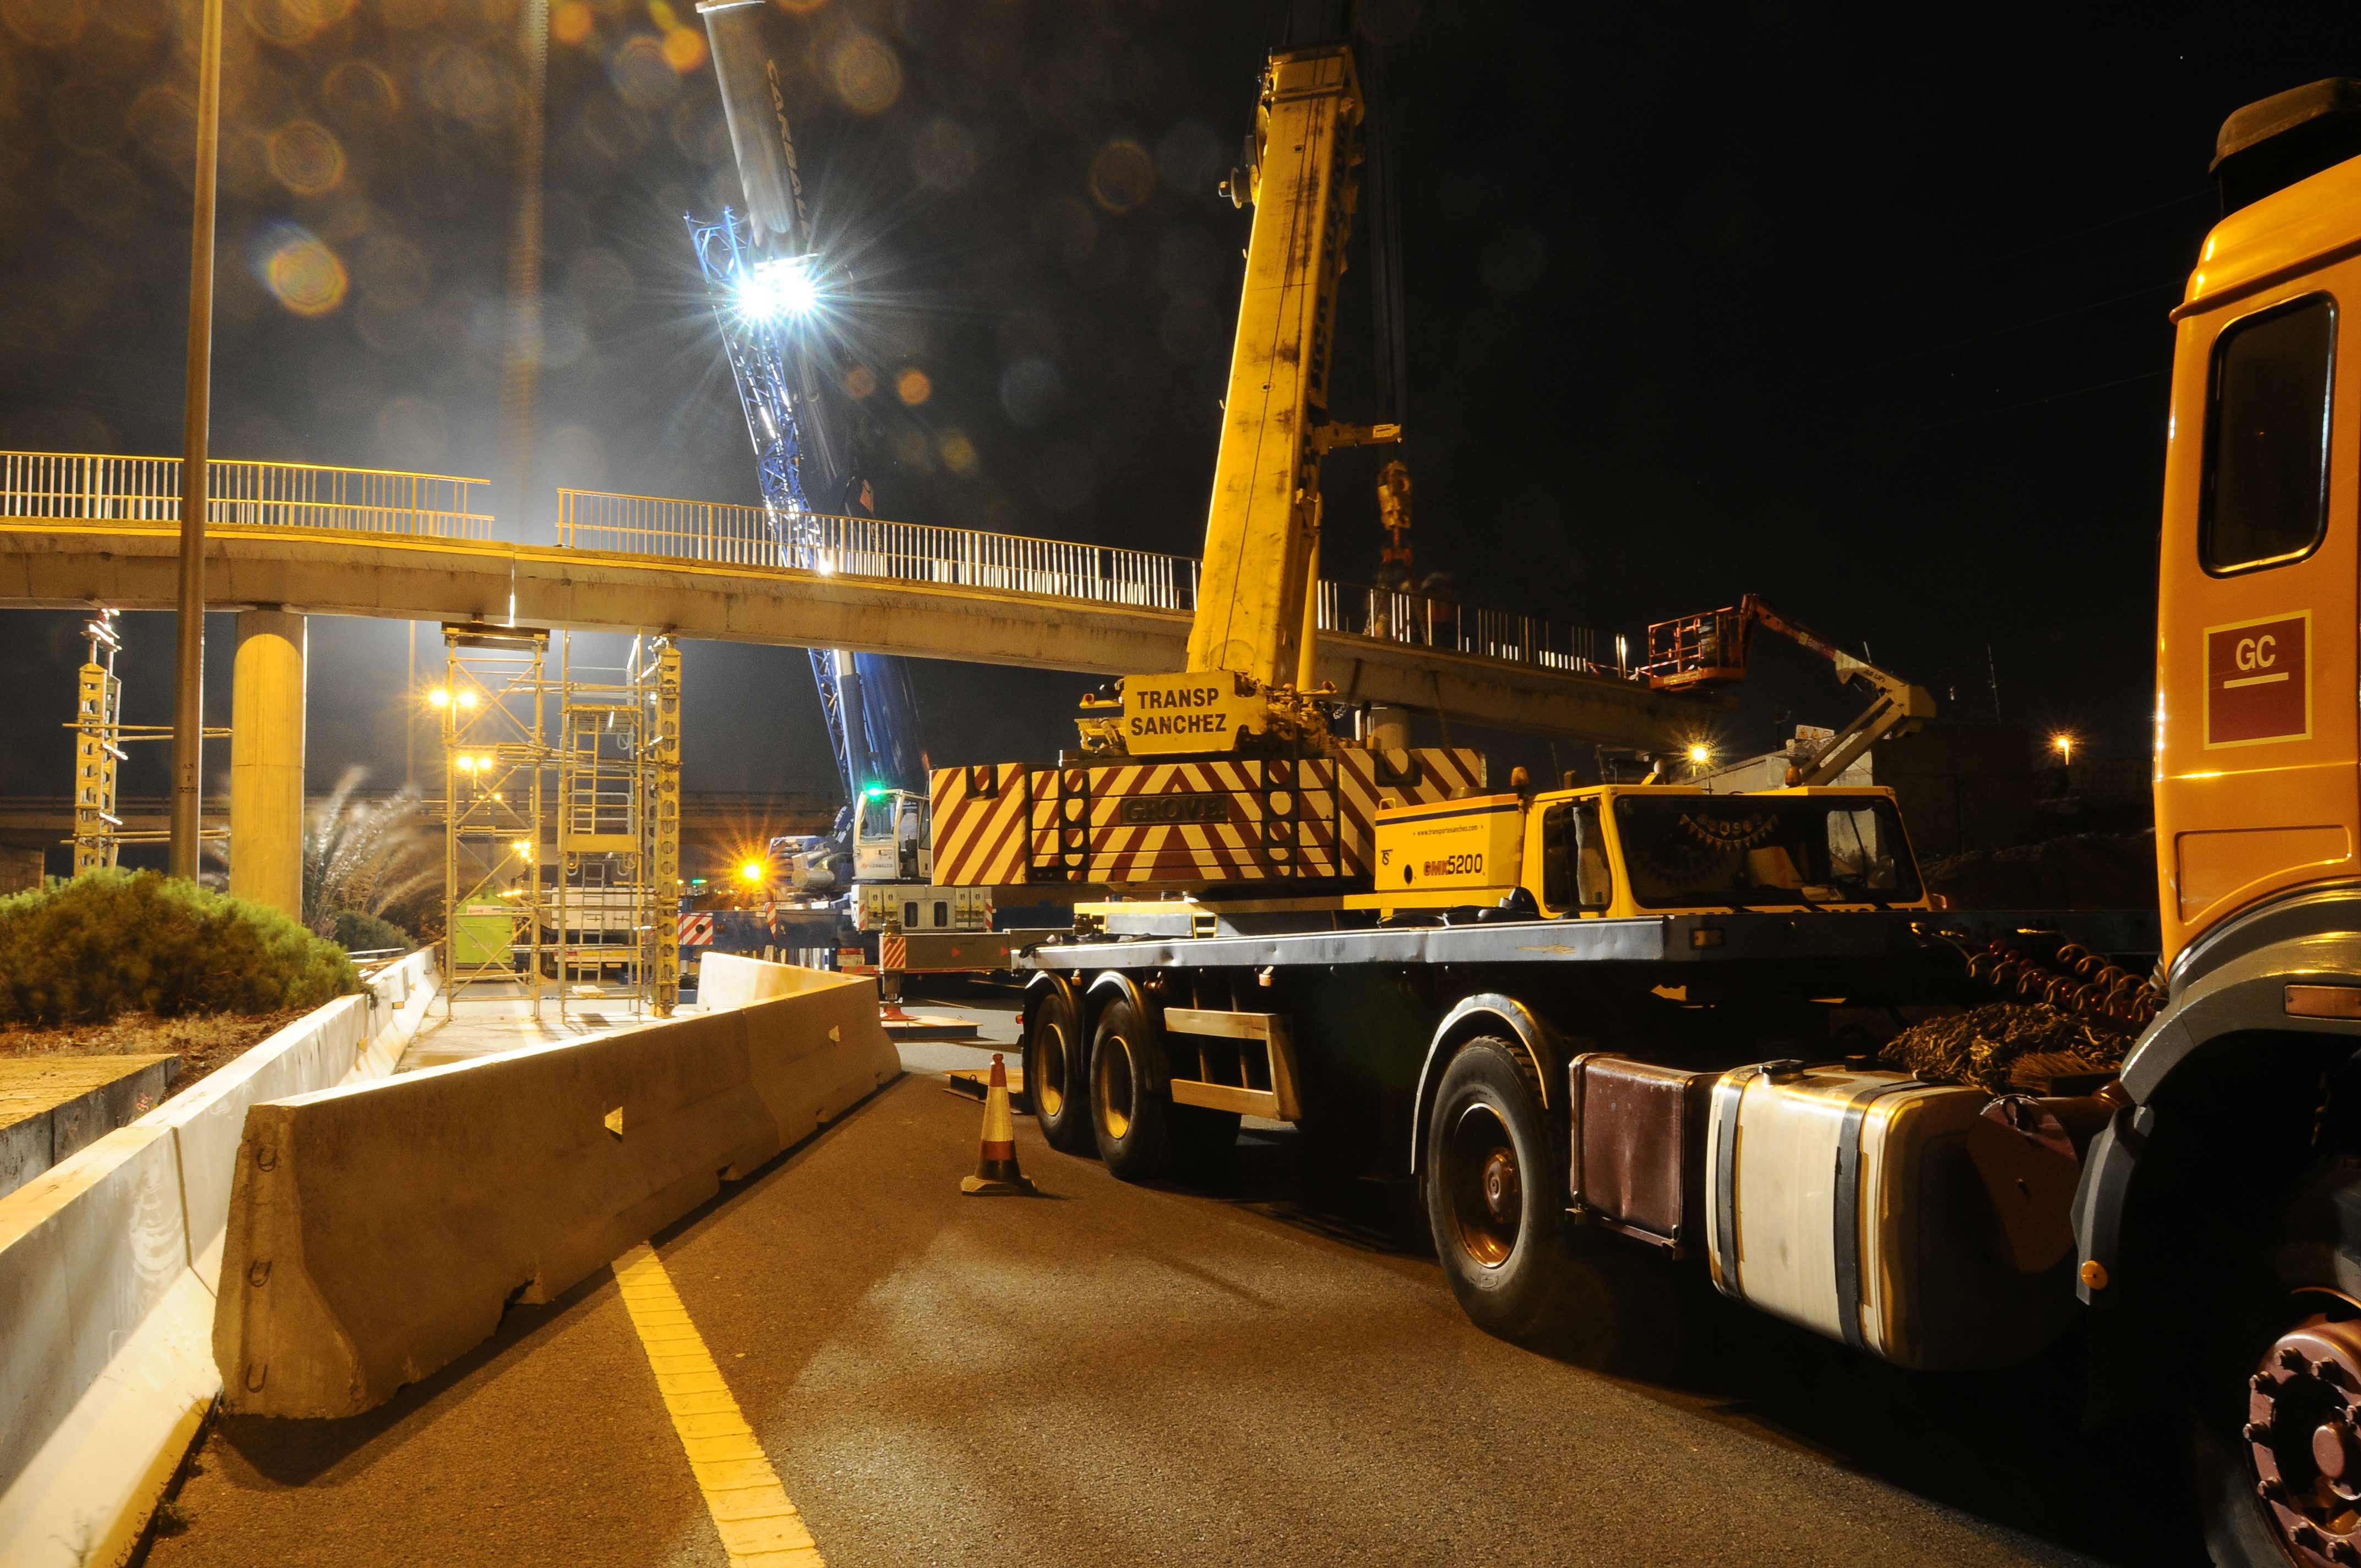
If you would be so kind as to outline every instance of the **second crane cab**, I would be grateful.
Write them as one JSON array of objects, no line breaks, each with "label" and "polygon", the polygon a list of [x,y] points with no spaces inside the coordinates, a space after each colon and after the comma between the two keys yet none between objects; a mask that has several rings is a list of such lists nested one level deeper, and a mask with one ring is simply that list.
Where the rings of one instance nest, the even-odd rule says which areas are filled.
[{"label": "second crane cab", "polygon": [[1437,805],[1381,806],[1375,821],[1376,887],[1347,901],[1388,918],[1414,918],[1418,912],[1491,907],[1557,917],[1636,917],[1716,911],[1794,912],[1932,907],[1891,790],[1868,787],[1820,787],[1719,795],[1686,786],[1609,784],[1536,795],[1492,794]]}]

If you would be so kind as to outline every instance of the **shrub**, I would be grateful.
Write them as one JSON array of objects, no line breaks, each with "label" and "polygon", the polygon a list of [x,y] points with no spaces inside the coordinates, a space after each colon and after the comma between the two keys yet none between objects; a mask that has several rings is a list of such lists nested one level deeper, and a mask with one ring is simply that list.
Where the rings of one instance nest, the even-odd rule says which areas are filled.
[{"label": "shrub", "polygon": [[132,1009],[167,1016],[191,1013],[258,1013],[316,1005],[358,987],[357,973],[344,952],[274,910],[150,872],[108,870],[85,874],[61,885],[0,898],[0,1022],[43,1024],[103,1021]]},{"label": "shrub", "polygon": [[335,941],[349,952],[373,951],[390,949],[405,951],[416,945],[410,934],[392,923],[375,915],[356,910],[345,909],[333,912],[333,934]]}]

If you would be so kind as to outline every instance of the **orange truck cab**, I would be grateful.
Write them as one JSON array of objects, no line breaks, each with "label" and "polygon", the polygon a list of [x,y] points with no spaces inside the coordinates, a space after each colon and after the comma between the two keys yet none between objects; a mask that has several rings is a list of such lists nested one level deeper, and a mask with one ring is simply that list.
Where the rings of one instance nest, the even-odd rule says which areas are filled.
[{"label": "orange truck cab", "polygon": [[2226,214],[2206,240],[2178,309],[2159,564],[2155,773],[2156,839],[2167,1004],[2125,1063],[2122,1106],[2091,1147],[2076,1200],[2080,1294],[2092,1308],[2103,1392],[2187,1409],[2212,1552],[2220,1564],[2361,1564],[2361,664],[2356,662],[2361,572],[2361,82],[2330,79],[2246,107],[2224,125],[2215,162]]}]

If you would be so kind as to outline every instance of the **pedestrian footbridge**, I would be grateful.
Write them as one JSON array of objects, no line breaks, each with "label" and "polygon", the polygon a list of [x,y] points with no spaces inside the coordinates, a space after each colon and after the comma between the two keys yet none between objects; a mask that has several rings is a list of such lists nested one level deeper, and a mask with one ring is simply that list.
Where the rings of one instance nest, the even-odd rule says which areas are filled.
[{"label": "pedestrian footbridge", "polygon": [[[693,640],[811,646],[1106,674],[1173,670],[1183,664],[1198,567],[1190,558],[1016,535],[853,517],[800,518],[801,543],[782,547],[763,508],[563,489],[555,543],[500,540],[483,480],[294,465],[215,461],[210,467],[205,589],[208,608],[669,634]],[[1439,714],[1444,720],[1657,749],[1685,739],[1708,707],[1649,690],[1595,634],[1539,620],[1413,596],[1323,583],[1319,674],[1345,698]],[[0,608],[170,609],[177,600],[180,460],[0,452]]]}]

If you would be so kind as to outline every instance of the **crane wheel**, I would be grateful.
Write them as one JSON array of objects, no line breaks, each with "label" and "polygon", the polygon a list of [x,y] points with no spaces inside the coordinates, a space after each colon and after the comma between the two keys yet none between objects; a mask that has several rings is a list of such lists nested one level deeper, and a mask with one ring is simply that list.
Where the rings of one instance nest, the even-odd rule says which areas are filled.
[{"label": "crane wheel", "polygon": [[1023,1046],[1023,1081],[1035,1118],[1049,1144],[1064,1153],[1087,1156],[1097,1152],[1089,1107],[1090,1097],[1079,1008],[1071,989],[1060,982],[1050,986],[1028,1020]]},{"label": "crane wheel", "polygon": [[1565,1248],[1563,1184],[1567,1165],[1562,1139],[1553,1135],[1528,1058],[1506,1039],[1481,1036],[1463,1045],[1444,1070],[1428,1122],[1423,1186],[1430,1232],[1446,1278],[1461,1307],[1477,1326],[1502,1338],[1524,1341],[1557,1326],[1570,1295],[1576,1266]]},{"label": "crane wheel", "polygon": [[1089,1110],[1099,1152],[1112,1175],[1127,1181],[1156,1180],[1170,1175],[1174,1164],[1173,1106],[1168,1096],[1149,1085],[1162,1076],[1157,1045],[1139,1014],[1127,996],[1110,1001],[1102,1011],[1092,1046],[1089,1065]]}]

